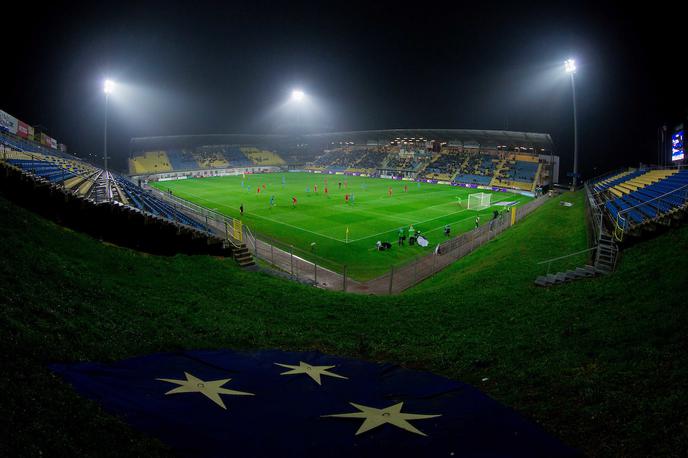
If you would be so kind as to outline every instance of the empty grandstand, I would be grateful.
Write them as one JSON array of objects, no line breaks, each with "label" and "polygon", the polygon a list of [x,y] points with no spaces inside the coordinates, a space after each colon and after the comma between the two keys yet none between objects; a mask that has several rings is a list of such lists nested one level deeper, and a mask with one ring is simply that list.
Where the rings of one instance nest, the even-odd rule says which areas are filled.
[{"label": "empty grandstand", "polygon": [[[65,191],[79,197],[98,203],[105,202],[126,205],[143,212],[203,231],[208,230],[204,225],[158,197],[140,187],[123,176],[102,169],[73,156],[43,147],[31,141],[20,141],[3,132],[2,137],[2,150],[0,159],[43,182],[58,186]],[[134,161],[136,170],[151,168],[155,170],[168,171],[172,169],[168,156],[164,151],[155,151],[139,157]]]},{"label": "empty grandstand", "polygon": [[688,205],[688,170],[675,168],[652,169],[648,167],[615,172],[589,182],[596,204],[605,210],[607,226],[617,241],[623,241],[626,235],[638,236],[647,231],[651,231],[660,226],[667,226],[682,217]]}]

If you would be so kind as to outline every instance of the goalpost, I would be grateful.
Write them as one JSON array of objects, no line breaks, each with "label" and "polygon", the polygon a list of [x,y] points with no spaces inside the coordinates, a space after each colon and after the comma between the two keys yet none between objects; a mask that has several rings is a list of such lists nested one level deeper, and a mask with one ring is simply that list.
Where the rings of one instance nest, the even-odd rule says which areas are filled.
[{"label": "goalpost", "polygon": [[467,208],[471,210],[482,210],[486,208],[490,207],[490,202],[491,194],[487,193],[481,193],[476,193],[468,195],[468,204]]}]

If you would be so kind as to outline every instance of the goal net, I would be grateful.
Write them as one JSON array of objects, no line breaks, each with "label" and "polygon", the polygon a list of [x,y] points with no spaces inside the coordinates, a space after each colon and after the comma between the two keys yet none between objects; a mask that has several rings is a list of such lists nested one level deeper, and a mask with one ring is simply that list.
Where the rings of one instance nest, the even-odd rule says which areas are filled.
[{"label": "goal net", "polygon": [[467,208],[474,210],[481,210],[490,207],[490,200],[491,194],[487,193],[475,193],[468,196],[468,204]]}]

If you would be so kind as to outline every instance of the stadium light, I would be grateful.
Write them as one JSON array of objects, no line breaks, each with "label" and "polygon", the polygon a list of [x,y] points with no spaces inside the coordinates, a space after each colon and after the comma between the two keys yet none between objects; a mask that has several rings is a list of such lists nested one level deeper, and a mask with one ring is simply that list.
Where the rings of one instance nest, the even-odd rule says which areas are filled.
[{"label": "stadium light", "polygon": [[110,94],[114,91],[115,85],[114,80],[106,79],[103,86],[103,90],[105,94],[104,130],[104,140],[103,155],[106,190],[105,188],[106,196],[106,200],[110,201],[110,184],[108,168],[107,136],[108,126],[108,103]]},{"label": "stadium light", "polygon": [[293,101],[300,102],[304,100],[305,96],[304,92],[302,90],[298,89],[294,89],[291,94],[291,98]]},{"label": "stadium light", "polygon": [[110,80],[111,79],[106,79],[104,82],[104,89],[103,89],[105,94],[109,94],[113,92],[115,85],[114,81]]},{"label": "stadium light", "polygon": [[577,185],[578,165],[578,152],[577,111],[576,101],[575,82],[574,75],[576,71],[575,59],[569,58],[564,62],[565,71],[570,75],[572,91],[572,99],[574,127],[574,166],[572,184],[571,190],[574,191]]},{"label": "stadium light", "polygon": [[565,62],[565,71],[568,73],[575,73],[576,69],[575,60],[573,59],[567,59]]}]

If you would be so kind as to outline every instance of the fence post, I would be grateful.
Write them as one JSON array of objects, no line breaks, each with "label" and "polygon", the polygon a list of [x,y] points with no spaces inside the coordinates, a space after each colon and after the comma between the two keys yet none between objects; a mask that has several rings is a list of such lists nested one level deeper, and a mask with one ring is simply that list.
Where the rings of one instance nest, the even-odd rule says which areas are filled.
[{"label": "fence post", "polygon": [[273,265],[275,265],[274,258],[274,247],[271,243],[270,245],[271,257],[271,261]]},{"label": "fence post", "polygon": [[348,266],[344,265],[343,272],[343,291],[346,292],[347,286],[347,267]]},{"label": "fence post", "polygon": [[393,283],[394,267],[393,264],[390,268],[390,273],[389,288],[388,292],[391,296],[392,293]]},{"label": "fence post", "polygon": [[294,275],[293,266],[293,247],[294,246],[290,245],[290,265],[291,273],[292,277]]},{"label": "fence post", "polygon": [[317,286],[317,265],[318,264],[314,263],[314,282]]},{"label": "fence post", "polygon": [[225,239],[228,240],[229,240],[229,234],[228,227],[226,219],[224,222],[225,232]]}]

